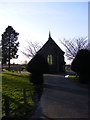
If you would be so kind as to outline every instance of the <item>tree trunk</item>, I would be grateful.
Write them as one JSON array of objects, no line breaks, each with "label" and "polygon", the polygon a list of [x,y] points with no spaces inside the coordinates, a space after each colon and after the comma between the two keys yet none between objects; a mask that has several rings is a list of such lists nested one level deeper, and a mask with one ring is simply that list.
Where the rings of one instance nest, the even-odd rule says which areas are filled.
[{"label": "tree trunk", "polygon": [[8,69],[10,72],[10,36],[9,38],[9,50],[8,61]]},{"label": "tree trunk", "polygon": [[8,64],[8,69],[10,72],[10,59],[9,57]]}]

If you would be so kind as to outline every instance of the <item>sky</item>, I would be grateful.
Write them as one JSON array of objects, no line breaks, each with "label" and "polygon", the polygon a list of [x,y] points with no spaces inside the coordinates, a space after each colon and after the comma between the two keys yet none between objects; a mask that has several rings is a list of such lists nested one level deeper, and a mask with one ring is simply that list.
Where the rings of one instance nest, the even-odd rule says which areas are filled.
[{"label": "sky", "polygon": [[28,45],[26,41],[30,41],[34,42],[36,41],[43,44],[48,40],[49,35],[49,31],[51,32],[51,36],[55,42],[59,45],[61,49],[65,51],[64,47],[60,44],[60,40],[67,39],[71,39],[77,37],[84,37],[88,36],[88,1],[84,2],[6,2],[8,3],[2,2],[0,4],[0,35],[3,34],[3,33],[8,26],[9,25],[11,26],[19,33],[18,40],[20,44],[18,53],[19,55],[18,59],[16,60],[12,60],[11,62],[19,63],[23,63],[25,60],[29,61],[29,59],[24,56],[21,52],[21,51],[26,50],[23,48],[28,46],[26,45]]}]

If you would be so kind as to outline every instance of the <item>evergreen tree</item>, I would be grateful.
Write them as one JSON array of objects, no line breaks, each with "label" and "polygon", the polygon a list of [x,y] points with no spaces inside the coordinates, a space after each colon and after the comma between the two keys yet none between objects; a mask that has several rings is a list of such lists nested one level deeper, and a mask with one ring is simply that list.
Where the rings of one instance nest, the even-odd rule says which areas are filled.
[{"label": "evergreen tree", "polygon": [[5,31],[2,35],[1,46],[2,44],[2,67],[4,63],[5,64],[8,63],[8,68],[10,71],[10,59],[14,58],[18,58],[17,51],[18,51],[19,43],[17,40],[18,40],[18,37],[19,33],[18,33],[14,30],[12,26],[8,26],[5,30]]}]

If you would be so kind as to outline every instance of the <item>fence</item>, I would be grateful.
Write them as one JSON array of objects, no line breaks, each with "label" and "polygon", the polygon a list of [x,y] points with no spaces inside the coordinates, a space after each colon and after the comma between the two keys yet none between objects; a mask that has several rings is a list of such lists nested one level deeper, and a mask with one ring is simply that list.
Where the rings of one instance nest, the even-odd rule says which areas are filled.
[{"label": "fence", "polygon": [[[12,114],[15,116],[20,116],[21,113],[21,117],[23,113],[23,115],[26,114],[29,110],[29,112],[33,109],[31,105],[30,104],[29,102],[28,104],[28,99],[26,94],[27,90],[23,89],[23,101],[22,99],[23,103],[19,103],[17,100],[9,98],[8,96],[4,96],[3,99],[4,105],[3,103],[4,107],[3,105],[4,109],[3,109],[5,113],[6,118],[7,117],[10,117],[11,113]],[[28,91],[30,94],[30,101],[31,99],[33,103],[33,96],[31,92],[30,91],[29,89]],[[10,108],[11,106],[11,102],[12,104],[12,109]],[[18,110],[18,114],[17,112]]]}]

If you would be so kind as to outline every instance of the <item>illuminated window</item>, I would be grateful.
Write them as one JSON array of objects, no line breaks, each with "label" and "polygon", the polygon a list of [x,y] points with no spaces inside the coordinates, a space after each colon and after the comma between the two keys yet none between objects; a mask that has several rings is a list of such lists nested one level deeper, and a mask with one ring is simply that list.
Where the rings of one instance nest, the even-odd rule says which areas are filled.
[{"label": "illuminated window", "polygon": [[47,57],[47,61],[49,65],[52,65],[52,55],[48,55]]}]

